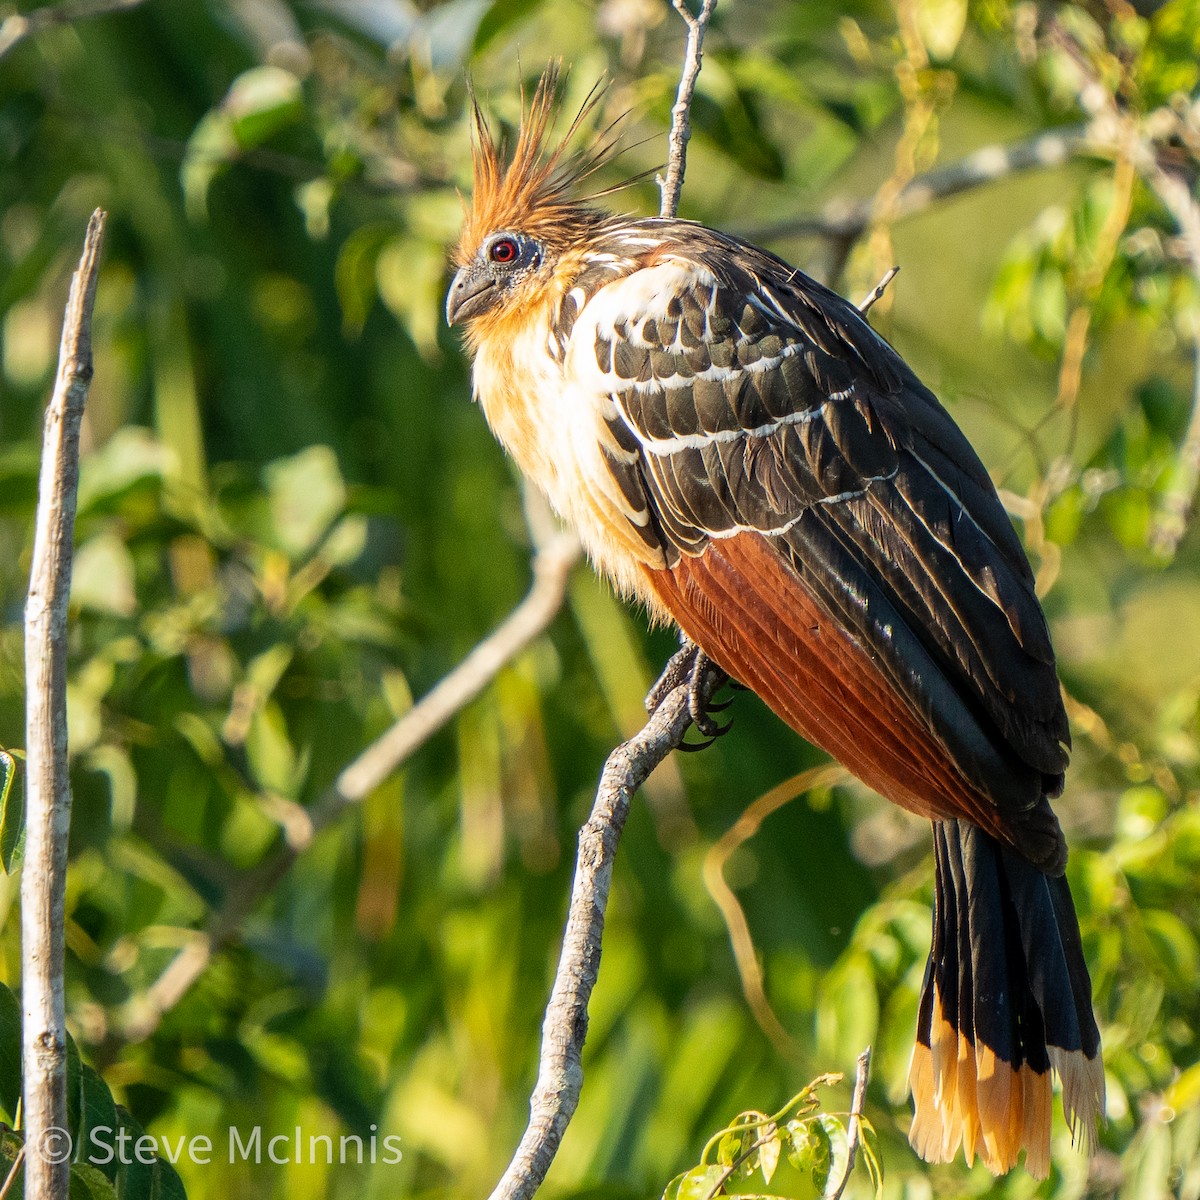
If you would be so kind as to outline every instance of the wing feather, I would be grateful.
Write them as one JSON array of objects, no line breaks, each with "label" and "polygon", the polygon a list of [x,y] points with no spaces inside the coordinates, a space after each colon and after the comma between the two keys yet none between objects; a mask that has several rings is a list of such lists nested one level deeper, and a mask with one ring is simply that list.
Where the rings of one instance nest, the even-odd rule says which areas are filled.
[{"label": "wing feather", "polygon": [[[1060,784],[1069,739],[1049,638],[1023,549],[982,464],[946,411],[852,306],[760,250],[682,222],[671,227],[653,262],[677,264],[675,293],[651,313],[630,312],[611,300],[625,320],[588,324],[618,444],[638,446],[640,480],[674,573],[688,572],[690,595],[660,580],[653,585],[679,618],[682,609],[725,654],[727,668],[757,687],[794,723],[801,685],[823,698],[804,731],[847,762],[855,744],[867,744],[890,766],[872,785],[914,807],[912,772],[881,745],[861,705],[841,719],[836,715],[846,696],[870,693],[887,723],[918,722],[928,743],[921,768],[938,798],[923,803],[950,816],[948,770],[973,798],[958,799],[960,813],[978,821],[984,808],[1046,837],[1045,798]],[[852,673],[841,684],[802,660],[812,647],[778,635],[789,603],[817,608],[858,650],[820,661]],[[774,582],[796,594],[770,601],[752,579],[734,579],[727,547],[758,534],[783,571]],[[740,622],[773,647],[773,656],[733,662],[729,630]],[[711,563],[704,584],[719,591],[719,605],[700,596],[698,559]]]}]

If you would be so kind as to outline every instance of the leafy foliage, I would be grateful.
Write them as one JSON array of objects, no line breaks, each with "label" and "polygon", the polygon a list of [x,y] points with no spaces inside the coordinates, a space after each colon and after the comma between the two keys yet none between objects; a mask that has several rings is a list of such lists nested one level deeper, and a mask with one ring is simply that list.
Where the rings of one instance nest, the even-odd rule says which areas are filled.
[{"label": "leafy foliage", "polygon": [[[718,1195],[747,1194],[798,1199],[840,1192],[851,1170],[847,1118],[820,1110],[817,1088],[838,1083],[842,1077],[828,1074],[812,1082],[772,1116],[754,1110],[741,1113],[731,1124],[710,1139],[702,1152],[700,1163],[676,1177],[665,1190],[662,1200],[711,1200]],[[869,1122],[859,1114],[848,1118],[859,1123],[859,1152],[878,1197],[883,1191],[883,1169],[873,1144],[875,1133]]]},{"label": "leafy foliage", "polygon": [[[170,1161],[159,1154],[157,1141],[149,1136],[125,1108],[117,1105],[107,1084],[91,1066],[82,1062],[74,1039],[67,1035],[67,1137],[50,1145],[48,1153],[70,1153],[70,1197],[85,1200],[186,1200],[183,1183]],[[0,1105],[9,1121],[17,1123],[22,1088],[21,1003],[9,988],[0,984]],[[20,1129],[0,1124],[0,1181],[10,1181],[8,1195],[23,1195],[26,1146]]]},{"label": "leafy foliage", "polygon": [[[179,1161],[190,1196],[486,1195],[520,1134],[570,875],[571,846],[606,751],[641,722],[643,693],[673,645],[580,571],[555,626],[395,777],[314,840],[287,875],[238,914],[231,941],[181,997],[159,981],[216,915],[238,908],[254,870],[296,837],[340,770],[504,617],[526,588],[531,540],[519,485],[471,404],[466,363],[441,317],[447,257],[470,176],[465,70],[502,130],[513,131],[526,85],[552,53],[571,61],[568,107],[608,72],[607,117],[632,109],[614,183],[661,160],[683,33],[666,0],[302,3],[149,0],[131,11],[47,29],[0,59],[0,586],[0,860],[21,867],[22,607],[36,488],[40,412],[51,382],[66,279],[92,207],[112,213],[96,318],[97,365],[85,430],[70,652],[73,818],[67,940],[69,1023],[96,1075],[75,1111],[107,1109],[98,1080],[160,1145],[228,1133],[400,1139],[402,1158]],[[903,266],[871,317],[938,393],[981,451],[1025,536],[1052,625],[1076,743],[1061,812],[1109,1065],[1109,1119],[1090,1169],[1059,1126],[1045,1195],[1197,1196],[1200,1090],[1196,968],[1200,960],[1200,539],[1162,536],[1188,477],[1200,295],[1174,215],[1110,142],[1056,165],[1005,174],[923,207],[898,204],[913,178],[983,148],[1077,127],[1112,109],[1195,194],[1198,4],[1167,3],[721,0],[700,79],[682,213],[740,233],[782,229],[831,202],[878,197],[860,238],[813,221],[769,245],[854,297]],[[743,695],[734,732],[704,754],[665,764],[634,809],[618,863],[578,1111],[546,1188],[555,1197],[651,1195],[685,1171],[696,1200],[774,1124],[726,1189],[803,1197],[837,1174],[837,1117],[792,1107],[751,1131],[724,1126],[729,1113],[779,1110],[800,1083],[876,1047],[868,1106],[888,1196],[1029,1196],[1029,1179],[914,1161],[903,1092],[930,922],[927,831],[854,787],[815,792],[778,812],[725,863],[787,1047],[753,1020],[724,925],[704,886],[705,856],[755,798],[820,758]],[[0,977],[18,978],[17,877],[0,878]],[[649,182],[611,198],[632,211],[657,211]],[[17,1094],[0,1037],[0,1104]],[[862,1168],[846,1195],[878,1186]]]}]

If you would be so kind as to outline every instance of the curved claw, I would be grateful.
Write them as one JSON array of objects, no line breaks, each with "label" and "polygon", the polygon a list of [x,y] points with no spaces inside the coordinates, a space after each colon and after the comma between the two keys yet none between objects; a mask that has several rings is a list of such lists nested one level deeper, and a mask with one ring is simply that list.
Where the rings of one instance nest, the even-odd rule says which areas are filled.
[{"label": "curved claw", "polygon": [[699,721],[693,716],[693,724],[708,740],[709,745],[732,728],[733,720],[731,719],[723,724],[713,721],[705,714],[701,714]]},{"label": "curved claw", "polygon": [[733,701],[715,702],[711,697],[727,682],[735,683],[716,668],[698,646],[687,641],[672,657],[646,700],[646,707],[652,715],[670,694],[680,687],[687,687],[688,711],[693,724],[702,736],[702,741],[692,743],[684,742],[678,747],[685,752],[695,752],[705,749],[732,727],[732,720],[723,724],[713,720],[710,714],[724,711]]}]

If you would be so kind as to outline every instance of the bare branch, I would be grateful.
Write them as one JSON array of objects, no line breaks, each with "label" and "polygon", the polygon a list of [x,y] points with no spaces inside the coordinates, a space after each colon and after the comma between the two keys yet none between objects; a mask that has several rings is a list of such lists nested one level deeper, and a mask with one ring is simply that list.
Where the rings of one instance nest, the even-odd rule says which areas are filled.
[{"label": "bare branch", "polygon": [[569,572],[582,556],[579,542],[572,534],[560,533],[538,552],[533,562],[534,582],[525,599],[491,635],[478,644],[458,667],[437,684],[418,705],[362,753],[337,778],[336,793],[342,803],[358,801],[385,780],[408,757],[485,689],[509,662],[547,628],[562,605]]},{"label": "bare branch", "polygon": [[800,1058],[800,1048],[778,1019],[766,996],[762,970],[742,907],[724,876],[725,865],[736,850],[757,833],[768,816],[808,791],[841,783],[849,777],[844,768],[836,765],[826,765],[803,772],[777,785],[749,805],[734,824],[707,852],[703,866],[703,878],[706,889],[721,912],[728,932],[744,995],[757,1022],[780,1052],[792,1059]]},{"label": "bare branch", "polygon": [[[616,848],[628,814],[631,798],[653,770],[682,740],[691,724],[687,683],[670,692],[637,736],[617,747],[606,761],[591,814],[580,833],[576,869],[562,951],[545,1018],[537,1084],[531,1098],[530,1121],[510,1165],[491,1195],[491,1200],[528,1200],[542,1183],[578,1103],[583,1079],[581,1057],[588,1024],[588,1003],[598,975],[602,934]],[[705,669],[701,692],[708,695],[725,680],[723,674],[710,664]]]},{"label": "bare branch", "polygon": [[660,217],[674,217],[677,213],[686,165],[687,146],[691,136],[690,111],[696,83],[701,66],[703,40],[717,0],[703,0],[699,13],[694,16],[686,6],[686,0],[672,0],[673,5],[689,26],[683,69],[672,114],[672,125],[669,137],[669,153],[666,176],[659,179],[661,198]]},{"label": "bare branch", "polygon": [[335,784],[311,811],[291,809],[291,818],[284,825],[284,842],[260,864],[242,876],[210,918],[207,929],[194,935],[147,991],[129,1001],[122,1034],[130,1041],[141,1041],[150,1035],[206,969],[215,953],[234,937],[245,919],[288,871],[317,834],[332,824],[350,806],[360,802],[483,691],[503,669],[547,629],[563,605],[570,573],[582,553],[574,534],[555,533],[534,556],[532,587],[518,607],[453,670],[409,711],[340,773]]},{"label": "bare branch", "polygon": [[[939,201],[1029,170],[1060,166],[1071,158],[1089,153],[1093,148],[1088,125],[1079,125],[1042,133],[1020,142],[983,147],[956,162],[915,177],[900,192],[889,211],[890,219],[895,220],[920,213]],[[806,236],[854,242],[870,226],[875,214],[877,198],[854,202],[834,201],[818,214],[803,215],[749,231],[742,235],[756,242]]]},{"label": "bare branch", "polygon": [[66,1039],[63,983],[66,872],[71,799],[69,783],[66,702],[67,622],[79,469],[79,431],[93,370],[91,324],[106,215],[97,209],[89,221],[80,264],[72,279],[65,315],[56,382],[46,414],[30,582],[25,611],[26,715],[26,849],[21,881],[24,1110],[27,1144],[32,1148],[26,1168],[25,1196],[33,1200],[50,1200],[67,1195],[69,1162],[52,1152],[61,1148],[54,1139],[66,1129]]},{"label": "bare branch", "polygon": [[900,268],[894,265],[885,274],[872,291],[858,306],[860,313],[865,315],[869,310],[884,294],[890,283],[898,273]]},{"label": "bare branch", "polygon": [[15,46],[53,26],[71,24],[91,18],[129,10],[142,4],[145,0],[78,0],[78,2],[40,8],[26,14],[12,13],[0,23],[0,60],[9,53]]},{"label": "bare branch", "polygon": [[847,1129],[847,1158],[842,1176],[834,1190],[825,1192],[829,1200],[840,1200],[852,1174],[862,1136],[862,1119],[869,1076],[872,1053],[872,1047],[868,1046],[859,1056],[857,1061],[855,1081]]},{"label": "bare branch", "polygon": [[[578,1104],[583,1081],[582,1052],[588,1025],[588,1004],[598,975],[604,919],[616,850],[633,795],[659,763],[682,742],[692,722],[689,692],[695,686],[703,703],[727,678],[716,666],[704,658],[700,678],[671,687],[672,669],[670,663],[650,693],[652,714],[640,732],[614,750],[606,761],[591,814],[580,834],[571,900],[559,963],[544,1019],[538,1078],[530,1103],[530,1119],[513,1158],[489,1200],[529,1200],[542,1184]],[[701,64],[702,41],[717,0],[704,0],[698,15],[693,16],[683,0],[672,0],[689,27],[684,67],[673,112],[667,175],[661,182],[661,216],[674,217],[684,176],[691,101]]]}]

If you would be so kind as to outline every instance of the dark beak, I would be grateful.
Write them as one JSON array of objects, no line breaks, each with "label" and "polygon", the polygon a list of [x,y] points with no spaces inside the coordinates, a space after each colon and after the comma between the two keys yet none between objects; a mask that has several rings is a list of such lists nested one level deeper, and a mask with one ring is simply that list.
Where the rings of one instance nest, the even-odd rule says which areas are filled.
[{"label": "dark beak", "polygon": [[474,266],[467,266],[457,273],[450,287],[446,304],[446,316],[448,324],[453,327],[457,322],[480,314],[488,309],[498,297],[494,278]]}]

